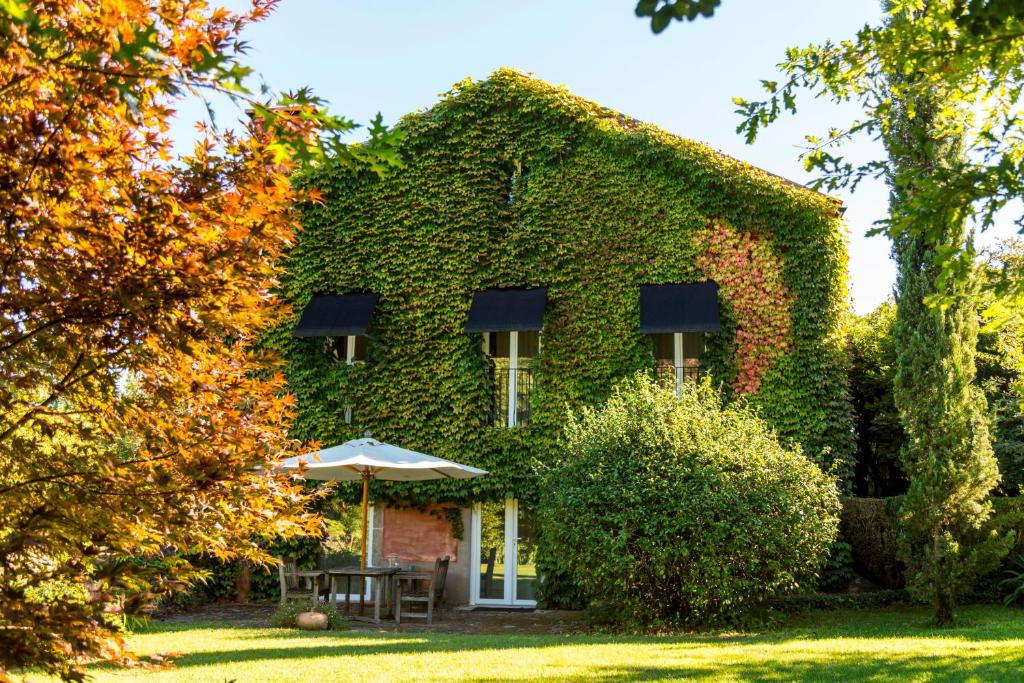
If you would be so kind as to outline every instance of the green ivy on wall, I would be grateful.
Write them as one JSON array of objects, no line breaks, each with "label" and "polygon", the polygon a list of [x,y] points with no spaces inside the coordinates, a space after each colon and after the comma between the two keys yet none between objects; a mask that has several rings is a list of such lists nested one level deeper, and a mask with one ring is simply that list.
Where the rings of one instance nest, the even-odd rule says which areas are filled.
[{"label": "green ivy on wall", "polygon": [[[705,365],[726,392],[745,392],[783,436],[803,445],[807,454],[846,477],[853,444],[841,342],[846,290],[846,250],[838,203],[691,141],[683,140],[514,71],[502,69],[485,81],[460,83],[435,106],[401,120],[403,167],[384,177],[331,165],[308,172],[296,181],[319,190],[324,201],[301,206],[302,231],[288,261],[282,289],[298,314],[314,292],[379,292],[367,362],[350,366],[331,361],[320,340],[292,338],[293,322],[275,333],[297,401],[295,436],[331,445],[371,431],[376,438],[487,469],[492,475],[470,480],[404,484],[373,482],[372,496],[419,506],[433,500],[460,503],[514,496],[531,501],[543,462],[557,456],[557,441],[568,411],[605,400],[615,380],[652,366],[651,340],[638,332],[640,284],[691,282],[727,275],[738,279],[723,286],[722,332],[709,337]],[[531,423],[511,430],[484,426],[489,403],[481,336],[463,331],[474,292],[496,286],[545,286],[549,293],[540,354],[535,360]],[[761,358],[757,341],[739,333],[761,328],[779,337],[778,346]],[[751,262],[761,268],[763,298],[751,297],[742,279]],[[725,264],[708,249],[714,233],[733,260]],[[771,314],[764,326],[752,325],[750,310]],[[353,424],[345,424],[345,405],[353,407]]]}]

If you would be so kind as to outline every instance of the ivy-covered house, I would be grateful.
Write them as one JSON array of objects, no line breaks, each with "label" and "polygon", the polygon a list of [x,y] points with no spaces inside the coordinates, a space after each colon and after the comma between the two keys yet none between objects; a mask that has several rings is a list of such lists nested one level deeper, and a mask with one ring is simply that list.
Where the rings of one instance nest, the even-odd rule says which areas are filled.
[{"label": "ivy-covered house", "polygon": [[853,444],[840,339],[846,292],[846,251],[839,202],[695,143],[639,122],[518,72],[502,69],[484,81],[463,81],[431,108],[401,120],[403,166],[383,177],[339,163],[319,168],[299,180],[323,196],[301,207],[303,229],[290,256],[283,287],[296,315],[279,336],[298,410],[296,436],[331,445],[371,432],[375,438],[486,469],[491,475],[470,480],[404,484],[373,482],[372,562],[394,555],[414,563],[451,555],[448,590],[454,602],[529,605],[551,587],[536,578],[558,561],[546,555],[532,516],[544,463],[558,457],[557,438],[569,412],[605,400],[617,380],[640,371],[653,372],[670,384],[706,374],[728,394],[753,402],[784,437],[800,444],[810,456],[844,476]]}]

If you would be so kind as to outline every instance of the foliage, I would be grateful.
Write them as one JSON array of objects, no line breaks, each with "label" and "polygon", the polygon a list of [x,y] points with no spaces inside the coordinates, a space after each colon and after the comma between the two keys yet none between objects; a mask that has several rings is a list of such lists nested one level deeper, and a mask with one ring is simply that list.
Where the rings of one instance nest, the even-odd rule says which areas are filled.
[{"label": "foliage", "polygon": [[[499,501],[509,494],[534,503],[541,465],[552,455],[567,412],[605,401],[615,380],[652,367],[651,341],[637,330],[640,284],[700,281],[710,276],[699,263],[710,229],[730,225],[730,249],[747,250],[782,273],[773,293],[787,291],[789,346],[765,372],[753,400],[786,440],[801,443],[810,457],[845,467],[852,448],[842,351],[846,256],[837,203],[698,145],[667,134],[514,71],[500,70],[484,81],[460,83],[432,109],[406,116],[397,126],[402,167],[382,178],[329,164],[302,175],[300,186],[315,189],[323,200],[302,205],[303,230],[290,256],[282,290],[298,312],[314,292],[379,292],[366,364],[333,363],[319,339],[293,339],[291,319],[270,340],[288,358],[287,378],[297,400],[296,435],[330,445],[372,431],[375,437],[487,469],[489,477],[413,484],[372,482],[371,496],[416,505],[434,502]],[[497,285],[549,287],[541,350],[533,365],[531,423],[511,430],[485,425],[490,400],[480,336],[464,332],[473,292]],[[740,371],[734,352],[739,317],[726,297],[722,333],[709,336],[705,361],[711,376],[731,390]],[[344,405],[352,405],[352,424],[344,424]]]},{"label": "foliage", "polygon": [[335,631],[348,630],[349,626],[343,614],[337,607],[333,607],[328,603],[322,603],[312,606],[303,601],[290,601],[277,607],[271,617],[271,625],[277,628],[296,628],[296,618],[301,613],[312,611],[327,615],[328,621],[328,630]]},{"label": "foliage", "polygon": [[860,593],[838,593],[834,594],[820,593],[807,593],[782,597],[770,603],[772,608],[786,613],[799,613],[811,610],[856,610],[861,613],[866,610],[904,604],[909,602],[909,597],[906,591],[886,589]]},{"label": "foliage", "polygon": [[1011,566],[1005,570],[1005,578],[1000,582],[999,586],[1007,592],[1004,599],[1004,604],[1008,606],[1020,603],[1024,603],[1024,553],[1016,555],[1012,559]]},{"label": "foliage", "polygon": [[898,556],[899,513],[903,497],[877,498],[859,498],[844,498],[840,526],[843,536],[851,545],[855,569],[868,579],[886,589],[898,589],[905,587],[904,567]]},{"label": "foliage", "polygon": [[790,310],[792,297],[783,279],[784,264],[768,242],[753,233],[739,233],[718,222],[697,238],[708,245],[698,260],[702,268],[719,286],[720,294],[730,307],[736,322],[734,341],[735,348],[731,352],[737,367],[733,388],[736,395],[757,393],[768,369],[792,349]]},{"label": "foliage", "polygon": [[[887,681],[1013,681],[1024,667],[1024,622],[1019,611],[990,606],[966,608],[963,626],[954,631],[922,628],[923,609],[901,606],[878,609],[843,609],[790,615],[771,628],[743,633],[626,635],[507,632],[466,634],[423,631],[400,632],[360,629],[339,633],[258,628],[229,623],[155,624],[153,630],[130,638],[134,649],[147,654],[180,653],[177,665],[153,674],[151,680],[169,683],[230,680],[281,683],[298,680],[334,680],[351,672],[362,679],[376,681],[467,682],[485,680],[560,681],[571,680],[701,680],[718,683],[729,681]],[[131,673],[96,665],[88,670],[98,683],[119,683],[131,677]],[[140,674],[136,679],[145,683],[151,678]]]},{"label": "foliage", "polygon": [[813,582],[837,533],[839,505],[835,482],[797,450],[786,450],[764,423],[747,408],[724,405],[709,383],[686,383],[679,397],[639,375],[621,383],[603,408],[586,410],[567,425],[563,458],[545,480],[540,512],[547,539],[587,598],[621,607],[621,620],[638,624],[677,622],[696,624],[742,619],[745,613],[765,601]]},{"label": "foliage", "polygon": [[[330,116],[307,91],[280,97],[277,109],[253,98],[247,87],[240,30],[272,12],[274,0],[258,0],[242,15],[211,7],[203,0],[6,2],[0,8],[0,350],[0,672],[31,665],[76,680],[83,657],[124,661],[120,638],[103,615],[112,604],[145,605],[155,593],[193,583],[201,575],[183,557],[201,551],[223,559],[240,555],[257,564],[267,560],[261,543],[274,536],[310,532],[316,520],[303,512],[303,489],[267,468],[292,447],[284,432],[293,407],[273,355],[250,346],[263,328],[279,319],[284,309],[272,295],[278,260],[294,235],[292,172],[296,161],[321,159],[325,148],[339,164],[372,159],[379,169],[390,160],[381,134],[362,150],[342,150],[338,138],[352,123]],[[253,108],[258,125],[239,134],[202,126],[192,153],[175,161],[168,128],[175,107],[188,93],[225,92]],[[80,588],[72,599],[41,600],[52,586]]]},{"label": "foliage", "polygon": [[635,12],[638,17],[651,17],[651,28],[654,33],[659,33],[667,27],[673,19],[693,21],[700,16],[711,17],[717,7],[721,4],[721,0],[638,0]]},{"label": "foliage", "polygon": [[825,563],[820,572],[816,587],[817,591],[830,592],[842,592],[848,588],[854,576],[852,546],[842,537],[842,530],[841,525],[839,530],[830,550]]},{"label": "foliage", "polygon": [[[908,587],[912,594],[933,602],[939,625],[952,625],[957,598],[969,589],[991,560],[987,546],[1008,548],[1007,540],[994,535],[982,540],[975,534],[992,512],[986,497],[999,482],[999,472],[992,449],[984,393],[974,384],[978,327],[976,270],[971,256],[970,272],[957,279],[942,279],[940,254],[945,250],[969,249],[962,217],[951,212],[941,216],[941,230],[898,234],[893,241],[893,252],[898,265],[894,334],[897,350],[894,398],[907,439],[900,461],[910,483],[901,510],[900,554],[908,569]],[[908,210],[904,205],[926,179],[960,157],[960,139],[944,128],[943,92],[928,92],[899,103],[893,127],[885,139],[892,163],[890,213],[898,215]],[[940,294],[945,306],[932,307],[926,302]],[[893,87],[915,74],[894,76]],[[899,16],[892,23],[912,22],[915,17]],[[927,134],[927,143],[917,138]]]},{"label": "foliage", "polygon": [[[879,225],[892,238],[920,239],[934,247],[941,280],[957,280],[962,284],[970,279],[972,254],[963,245],[945,243],[943,233],[949,220],[987,229],[1002,211],[1017,211],[1016,224],[1024,229],[1020,200],[1024,192],[1024,120],[1019,116],[1024,76],[1024,18],[1015,2],[1003,0],[887,0],[887,18],[877,25],[865,25],[853,39],[789,49],[781,66],[783,81],[762,80],[767,97],[759,101],[736,100],[742,120],[738,129],[751,142],[784,112],[795,113],[801,92],[838,102],[856,102],[862,110],[858,119],[831,128],[827,133],[807,136],[808,146],[803,155],[807,169],[821,173],[816,186],[829,189],[854,188],[865,177],[881,177],[902,187],[913,183],[915,190],[902,198],[900,208]],[[895,166],[887,156],[861,162],[842,157],[841,145],[861,136],[887,140],[901,127],[907,140],[918,141],[924,151],[938,138],[961,139],[964,151],[922,177],[912,168]],[[1024,267],[1015,267],[991,287],[1003,298],[1020,300],[1024,294]],[[903,104],[917,101],[931,93],[941,93],[938,121]],[[930,302],[947,306],[952,291],[931,292]]]},{"label": "foliage", "polygon": [[544,537],[545,530],[541,527],[536,559],[536,570],[539,580],[537,587],[537,600],[540,607],[548,609],[581,610],[589,607],[586,599],[580,588],[575,582],[570,572],[563,564],[557,551]]},{"label": "foliage", "polygon": [[[904,567],[898,556],[898,537],[903,496],[885,498],[849,498],[844,500],[841,518],[841,531],[851,544],[857,571],[888,590],[904,587]],[[1014,539],[1013,553],[1024,550],[1024,498],[992,498],[993,514],[976,533],[977,538],[985,538],[994,534],[1001,537],[1010,536]],[[1003,565],[996,568],[989,575],[981,577],[975,589],[967,595],[973,600],[991,601],[1005,598],[1005,591],[997,585],[1011,565],[1006,560]],[[983,566],[996,567],[1003,548],[997,547],[993,549],[984,549]]]},{"label": "foliage", "polygon": [[[857,429],[857,447],[853,491],[858,496],[885,496],[902,494],[906,489],[906,478],[898,461],[899,450],[906,440],[892,396],[897,351],[891,329],[896,318],[893,302],[885,302],[866,316],[853,316],[849,328],[848,342],[851,358],[849,383]],[[1003,311],[998,325],[981,327],[978,337],[976,361],[977,383],[983,390],[989,407],[993,446],[1001,473],[1000,491],[1007,495],[1017,495],[1024,477],[1024,393],[1024,328],[1018,313],[999,304]],[[983,272],[989,278],[998,277],[1004,261],[1021,257],[1024,253],[1020,243],[1012,241],[1002,245],[982,262]],[[984,323],[995,305],[994,296],[985,295],[978,301],[979,320]]]},{"label": "foliage", "polygon": [[[990,323],[981,329],[978,336],[977,367],[977,380],[985,393],[991,415],[994,449],[1001,473],[1000,490],[1007,495],[1020,495],[1024,486],[1024,322],[1020,306],[998,301],[991,294],[983,298],[980,305]],[[983,274],[990,281],[998,281],[1004,273],[1024,264],[1024,241],[1010,240],[1003,243],[988,255],[983,264]]]},{"label": "foliage", "polygon": [[848,334],[848,342],[851,357],[849,383],[857,434],[857,446],[853,488],[855,495],[863,497],[880,497],[903,494],[908,483],[899,462],[899,453],[906,439],[893,398],[893,383],[896,367],[896,348],[892,332],[896,310],[893,301],[886,301],[866,316],[852,316]]}]

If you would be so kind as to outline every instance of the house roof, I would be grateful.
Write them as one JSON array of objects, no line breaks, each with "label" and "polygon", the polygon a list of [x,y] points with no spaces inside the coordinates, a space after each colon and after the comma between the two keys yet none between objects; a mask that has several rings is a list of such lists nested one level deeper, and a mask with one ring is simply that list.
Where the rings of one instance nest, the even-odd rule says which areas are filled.
[{"label": "house roof", "polygon": [[548,99],[566,114],[574,118],[588,120],[604,129],[630,134],[643,134],[670,147],[686,150],[698,150],[715,159],[723,166],[744,168],[783,186],[817,197],[829,200],[843,210],[841,200],[716,150],[705,143],[682,137],[574,94],[567,87],[553,85],[527,74],[511,68],[499,68],[486,79],[478,82],[468,78],[454,85],[451,91],[443,95],[442,101],[428,109],[419,112],[412,116],[428,116],[450,102],[458,101],[467,92],[476,87],[494,87],[525,91]]}]

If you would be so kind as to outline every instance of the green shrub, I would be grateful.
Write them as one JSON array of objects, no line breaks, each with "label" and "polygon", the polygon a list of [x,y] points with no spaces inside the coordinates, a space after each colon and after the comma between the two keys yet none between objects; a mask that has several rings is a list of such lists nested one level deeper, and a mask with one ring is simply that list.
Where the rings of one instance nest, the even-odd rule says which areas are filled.
[{"label": "green shrub", "polygon": [[[841,533],[853,549],[854,568],[864,576],[886,589],[898,589],[904,586],[903,565],[897,557],[896,537],[899,531],[899,513],[902,502],[902,495],[886,498],[844,498],[841,519]],[[993,513],[979,531],[979,535],[986,536],[993,532],[1001,536],[1011,532],[1015,535],[1014,552],[1024,552],[1024,497],[993,497],[992,501]],[[1011,563],[1007,560],[1000,568],[981,578],[969,598],[974,601],[995,602],[1005,599],[1007,590],[999,585]]]},{"label": "green shrub", "polygon": [[348,630],[348,624],[342,612],[329,604],[319,604],[311,610],[310,604],[304,601],[291,601],[277,607],[271,618],[271,626],[278,628],[296,628],[296,618],[298,614],[309,611],[313,611],[327,615],[328,621],[328,630]]},{"label": "green shrub", "polygon": [[1005,593],[1003,600],[1004,605],[1008,606],[1020,603],[1024,603],[1024,554],[1018,554],[1013,556],[1010,562],[1010,567],[1004,570],[1005,577],[1000,581],[999,586]]},{"label": "green shrub", "polygon": [[851,545],[844,539],[840,530],[832,546],[825,564],[820,573],[816,590],[828,593],[840,593],[846,590],[852,581],[854,575],[852,549]]},{"label": "green shrub", "polygon": [[897,556],[897,540],[899,529],[899,513],[901,497],[884,498],[844,498],[841,519],[841,532],[844,538],[852,547],[853,564],[856,571],[885,589],[900,589],[904,587],[904,566]]},{"label": "green shrub", "polygon": [[804,586],[812,586],[837,534],[839,503],[836,483],[797,450],[783,448],[773,432],[747,408],[724,405],[709,383],[686,383],[679,398],[642,375],[621,383],[603,408],[587,410],[567,426],[563,445],[564,459],[546,476],[540,510],[548,544],[589,601],[621,606],[621,618],[635,625],[735,623],[759,603]]},{"label": "green shrub", "polygon": [[771,602],[771,608],[786,613],[795,613],[814,610],[853,609],[875,609],[888,606],[908,603],[911,599],[905,590],[880,590],[871,592],[836,594],[808,593],[797,595],[785,596]]}]

